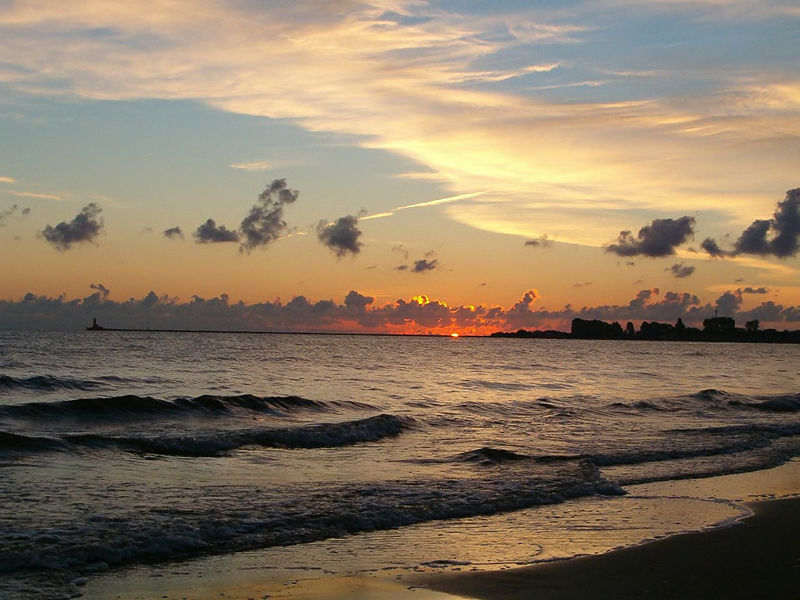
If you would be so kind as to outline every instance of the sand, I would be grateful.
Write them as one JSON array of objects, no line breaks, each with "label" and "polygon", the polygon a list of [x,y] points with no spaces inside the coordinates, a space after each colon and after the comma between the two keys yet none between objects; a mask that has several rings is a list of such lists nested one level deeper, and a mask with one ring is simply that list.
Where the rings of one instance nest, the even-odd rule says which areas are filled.
[{"label": "sand", "polygon": [[285,598],[295,600],[351,599],[370,600],[455,600],[459,598],[477,598],[487,600],[565,600],[588,599],[594,600],[635,598],[680,600],[702,599],[742,600],[796,598],[800,589],[800,498],[748,503],[752,515],[730,526],[693,533],[682,534],[600,555],[582,557],[508,570],[433,574],[397,581],[361,576],[334,576],[276,585],[257,580],[247,583],[237,576],[237,582],[220,580],[211,573],[204,583],[194,580],[198,587],[175,580],[150,588],[141,585],[143,580],[131,580],[128,586],[119,586],[96,595],[89,592],[86,598],[121,599],[181,598],[239,600],[261,598]]},{"label": "sand", "polygon": [[748,503],[753,515],[731,526],[702,532],[684,534],[596,556],[583,557],[506,571],[441,575],[430,578],[426,583],[432,589],[471,598],[517,600],[525,599],[554,600],[642,598],[655,599],[759,599],[797,598],[800,592],[800,498]]},{"label": "sand", "polygon": [[[426,548],[434,548],[434,557],[443,552],[427,527],[405,529],[358,536],[333,542],[206,557],[178,563],[135,567],[89,577],[83,591],[85,600],[220,600],[278,599],[295,600],[455,600],[459,598],[560,600],[618,598],[720,599],[797,598],[800,580],[800,461],[792,461],[774,469],[705,479],[660,482],[629,487],[627,498],[578,500],[542,513],[570,528],[590,521],[595,511],[607,516],[617,528],[590,527],[577,546],[558,534],[546,544],[574,550],[580,547],[594,555],[515,568],[509,563],[497,562],[497,570],[467,571],[476,565],[464,566],[459,572],[408,567],[385,570],[379,565],[422,561]],[[646,532],[639,527],[662,516],[670,529],[698,522],[686,511],[698,504],[686,500],[705,499],[698,507],[709,519],[698,527],[710,527],[723,513],[741,519],[736,524],[695,533],[684,533],[624,549],[608,550]],[[490,531],[469,528],[470,535],[485,543],[499,523],[501,532],[516,524],[535,542],[544,532],[524,529],[524,521],[506,521],[503,516],[486,521]],[[621,530],[619,516],[606,502],[633,512],[625,523],[632,531]],[[451,533],[441,539],[460,545],[466,538]],[[504,553],[495,543],[486,547],[493,556]],[[408,552],[392,561],[388,557],[402,547]],[[327,563],[323,560],[334,548],[338,558]],[[364,558],[364,554],[374,555],[377,568]],[[381,539],[387,547],[381,553]]]}]

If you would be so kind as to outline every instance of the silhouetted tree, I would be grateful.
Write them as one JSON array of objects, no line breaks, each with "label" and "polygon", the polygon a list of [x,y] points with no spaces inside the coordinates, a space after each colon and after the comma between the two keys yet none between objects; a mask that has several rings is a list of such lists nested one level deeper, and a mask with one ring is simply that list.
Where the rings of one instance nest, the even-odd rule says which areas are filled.
[{"label": "silhouetted tree", "polygon": [[715,336],[721,336],[732,335],[735,331],[735,322],[733,318],[727,317],[716,317],[712,318],[706,319],[703,322],[703,330],[705,334]]}]

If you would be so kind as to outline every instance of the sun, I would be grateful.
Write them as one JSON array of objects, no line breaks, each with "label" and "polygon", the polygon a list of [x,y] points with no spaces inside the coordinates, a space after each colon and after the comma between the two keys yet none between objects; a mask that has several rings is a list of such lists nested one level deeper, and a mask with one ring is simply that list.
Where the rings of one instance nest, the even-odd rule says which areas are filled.
[{"label": "sun", "polygon": [[459,336],[459,334],[455,332],[454,332],[450,334],[450,337],[454,338],[458,338]]}]

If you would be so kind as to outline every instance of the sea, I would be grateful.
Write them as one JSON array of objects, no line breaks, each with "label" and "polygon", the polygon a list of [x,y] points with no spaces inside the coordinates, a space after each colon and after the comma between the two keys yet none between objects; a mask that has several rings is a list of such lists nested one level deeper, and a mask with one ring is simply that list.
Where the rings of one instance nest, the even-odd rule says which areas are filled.
[{"label": "sea", "polygon": [[107,582],[133,573],[151,582],[184,576],[196,584],[212,565],[239,565],[252,576],[291,580],[353,572],[386,573],[503,568],[608,549],[680,531],[719,525],[741,516],[742,508],[716,499],[676,498],[674,511],[654,511],[652,499],[632,493],[639,486],[771,469],[800,457],[800,345],[290,334],[127,332],[117,331],[41,332],[1,331],[0,336],[0,599],[95,597]]}]

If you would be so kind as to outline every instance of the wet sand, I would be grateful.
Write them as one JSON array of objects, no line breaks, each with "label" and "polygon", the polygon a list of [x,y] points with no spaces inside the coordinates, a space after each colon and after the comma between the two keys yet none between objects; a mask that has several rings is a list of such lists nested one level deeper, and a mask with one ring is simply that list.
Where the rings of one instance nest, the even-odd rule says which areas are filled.
[{"label": "wet sand", "polygon": [[767,599],[796,598],[800,587],[800,498],[748,503],[753,515],[731,526],[702,532],[683,534],[601,555],[583,557],[506,571],[440,575],[431,577],[426,583],[430,589],[485,600],[557,600],[641,598],[656,599]]}]

